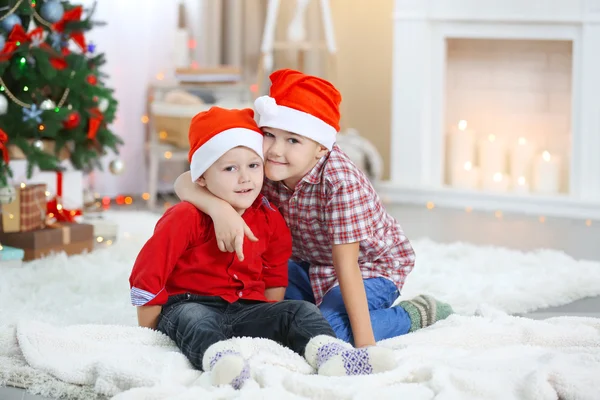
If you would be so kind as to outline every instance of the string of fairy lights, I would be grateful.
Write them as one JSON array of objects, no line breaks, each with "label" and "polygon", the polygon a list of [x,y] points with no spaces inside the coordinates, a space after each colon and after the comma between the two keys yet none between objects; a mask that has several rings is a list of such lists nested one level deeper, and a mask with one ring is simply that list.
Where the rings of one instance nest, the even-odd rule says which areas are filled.
[{"label": "string of fairy lights", "polygon": [[[504,218],[504,212],[501,210],[497,210],[493,212],[494,218],[500,219]],[[431,211],[437,207],[433,201],[428,201],[425,205],[426,208]],[[539,223],[543,223],[547,222],[548,218],[544,215],[540,215],[537,219],[538,219]],[[593,220],[588,218],[584,220],[584,224],[588,227],[591,227],[593,223]],[[472,213],[474,210],[474,208],[470,206],[466,206],[463,210],[467,213]],[[389,200],[385,199],[384,202],[389,203]],[[478,211],[484,211],[483,209]]]}]

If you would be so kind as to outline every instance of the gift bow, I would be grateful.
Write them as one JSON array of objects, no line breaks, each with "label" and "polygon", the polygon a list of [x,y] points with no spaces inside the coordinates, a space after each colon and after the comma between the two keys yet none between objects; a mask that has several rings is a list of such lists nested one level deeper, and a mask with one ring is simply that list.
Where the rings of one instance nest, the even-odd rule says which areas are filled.
[{"label": "gift bow", "polygon": [[80,209],[73,210],[69,210],[64,208],[62,202],[62,191],[63,175],[61,171],[56,172],[57,177],[57,181],[56,196],[51,200],[47,204],[47,215],[56,219],[57,222],[75,222],[75,217],[83,215]]},{"label": "gift bow", "polygon": [[[18,43],[37,42],[40,48],[51,53],[55,53],[54,49],[43,41],[43,35],[44,33],[43,28],[39,27],[33,30],[29,33],[26,33],[21,25],[15,25],[12,30],[1,54],[0,55],[0,59],[3,61],[9,59],[12,53],[19,47]],[[68,66],[66,62],[61,55],[60,57],[51,57],[50,60],[51,65],[58,70],[62,70]]]},{"label": "gift bow", "polygon": [[0,151],[2,151],[5,164],[9,164],[9,154],[7,145],[8,139],[9,139],[7,134],[1,129],[0,130]]},{"label": "gift bow", "polygon": [[[78,22],[81,20],[82,10],[83,10],[81,6],[77,6],[68,11],[64,12],[62,19],[53,25],[54,30],[63,33],[65,29],[65,25],[70,22]],[[70,36],[77,45],[81,48],[84,53],[87,51],[84,34],[80,31],[72,32],[71,31]]]}]

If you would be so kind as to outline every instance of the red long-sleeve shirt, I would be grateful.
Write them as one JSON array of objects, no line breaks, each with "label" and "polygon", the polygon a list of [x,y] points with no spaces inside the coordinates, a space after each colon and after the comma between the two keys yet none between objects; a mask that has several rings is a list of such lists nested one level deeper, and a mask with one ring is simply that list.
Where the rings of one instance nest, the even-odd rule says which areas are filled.
[{"label": "red long-sleeve shirt", "polygon": [[260,241],[253,242],[245,238],[243,246],[245,260],[240,263],[235,253],[221,252],[218,247],[211,218],[189,203],[182,202],[168,209],[157,223],[153,235],[144,246],[137,257],[130,277],[131,297],[132,304],[136,306],[163,305],[169,296],[185,293],[210,296],[218,296],[231,303],[240,298],[267,301],[264,294],[266,288],[275,287],[286,287],[288,283],[288,271],[287,262],[292,252],[291,234],[281,214],[261,194],[253,205],[241,216]]}]

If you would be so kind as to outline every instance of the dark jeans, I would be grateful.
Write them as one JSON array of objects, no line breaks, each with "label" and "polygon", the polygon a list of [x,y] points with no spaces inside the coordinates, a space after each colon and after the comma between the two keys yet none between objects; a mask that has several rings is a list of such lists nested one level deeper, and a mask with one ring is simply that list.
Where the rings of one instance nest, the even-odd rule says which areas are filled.
[{"label": "dark jeans", "polygon": [[288,300],[272,303],[241,299],[234,303],[230,303],[218,297],[183,294],[170,297],[167,303],[163,308],[159,319],[158,330],[169,336],[196,368],[202,370],[202,361],[205,351],[214,343],[234,337],[251,337],[271,339],[289,348],[303,356],[305,348],[310,339],[318,335],[327,335],[335,337],[333,330],[316,306],[304,301]]}]

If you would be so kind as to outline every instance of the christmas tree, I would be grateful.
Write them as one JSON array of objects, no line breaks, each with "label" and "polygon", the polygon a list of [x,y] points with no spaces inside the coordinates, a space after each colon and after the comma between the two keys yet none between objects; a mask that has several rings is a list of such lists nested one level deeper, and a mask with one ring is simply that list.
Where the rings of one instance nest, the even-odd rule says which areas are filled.
[{"label": "christmas tree", "polygon": [[100,67],[106,62],[103,54],[96,53],[94,45],[86,40],[85,33],[101,23],[92,21],[94,7],[87,9],[68,1],[50,0],[0,0],[0,152],[0,186],[6,185],[12,175],[9,160],[17,158],[26,158],[28,162],[28,179],[36,165],[43,170],[61,170],[60,161],[68,158],[76,169],[88,171],[94,168],[101,168],[100,158],[109,148],[116,154],[122,140],[107,128],[114,119],[117,105],[111,89],[104,86],[105,75],[100,72]]}]

